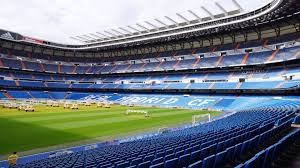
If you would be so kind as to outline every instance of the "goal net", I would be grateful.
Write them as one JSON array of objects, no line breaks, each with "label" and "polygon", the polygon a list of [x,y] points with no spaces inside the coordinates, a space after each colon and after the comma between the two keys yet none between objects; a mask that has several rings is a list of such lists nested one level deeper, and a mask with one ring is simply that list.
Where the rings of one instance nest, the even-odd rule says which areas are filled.
[{"label": "goal net", "polygon": [[172,131],[167,127],[161,127],[163,128],[159,128],[158,131],[159,134],[162,134],[167,133]]},{"label": "goal net", "polygon": [[196,126],[202,123],[209,122],[211,121],[211,115],[209,114],[202,114],[200,115],[193,115],[192,118],[192,125],[195,126]]},{"label": "goal net", "polygon": [[131,110],[129,109],[125,111],[125,114],[128,115],[131,113],[142,114],[144,114],[145,117],[149,117],[148,111],[142,110]]}]

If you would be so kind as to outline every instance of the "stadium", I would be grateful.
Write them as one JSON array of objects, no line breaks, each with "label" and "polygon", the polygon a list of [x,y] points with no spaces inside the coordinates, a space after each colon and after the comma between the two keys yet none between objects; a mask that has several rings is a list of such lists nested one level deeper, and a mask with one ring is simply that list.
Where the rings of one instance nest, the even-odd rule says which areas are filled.
[{"label": "stadium", "polygon": [[[222,12],[214,13],[206,7],[201,8],[208,14],[204,17],[189,9],[192,20],[177,12],[180,21],[167,16],[168,23],[160,19],[122,28],[71,37],[80,44],[69,44],[53,42],[23,35],[12,30],[0,29],[0,159],[0,167],[31,168],[64,168],[104,168],[109,167],[123,168],[127,167],[134,168],[223,168],[235,167],[239,168],[300,167],[300,20],[300,4],[298,0],[271,0],[253,10],[243,9],[238,0],[227,0],[234,6],[228,10],[217,1],[214,7]],[[18,152],[19,157],[13,165],[7,157],[14,152]]]}]

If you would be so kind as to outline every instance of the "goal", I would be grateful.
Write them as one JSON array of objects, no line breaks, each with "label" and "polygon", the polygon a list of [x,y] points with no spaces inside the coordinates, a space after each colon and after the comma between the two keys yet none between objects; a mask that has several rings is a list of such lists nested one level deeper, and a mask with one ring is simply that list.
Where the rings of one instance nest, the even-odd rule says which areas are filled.
[{"label": "goal", "polygon": [[163,127],[158,129],[158,134],[162,134],[166,133],[171,132],[171,128],[170,130],[168,127]]},{"label": "goal", "polygon": [[129,109],[125,111],[125,114],[128,115],[130,113],[136,113],[139,114],[137,113],[144,114],[145,117],[149,117],[148,111],[142,110],[131,110]]},{"label": "goal", "polygon": [[195,126],[196,126],[202,123],[206,122],[210,122],[211,120],[211,115],[209,114],[203,114],[199,115],[193,115],[192,118],[192,125]]}]

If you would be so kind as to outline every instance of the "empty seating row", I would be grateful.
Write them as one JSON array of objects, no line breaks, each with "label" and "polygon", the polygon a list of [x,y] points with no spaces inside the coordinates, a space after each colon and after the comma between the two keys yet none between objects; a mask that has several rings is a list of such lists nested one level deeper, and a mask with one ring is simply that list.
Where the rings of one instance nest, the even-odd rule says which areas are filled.
[{"label": "empty seating row", "polygon": [[267,89],[284,88],[299,87],[300,81],[282,82],[278,81],[268,82],[260,81],[262,82],[244,82],[240,83],[236,82],[218,82],[212,83],[214,82],[190,83],[179,83],[181,82],[173,83],[149,84],[143,84],[138,83],[128,84],[104,83],[105,84],[84,83],[80,83],[68,84],[64,82],[50,82],[19,80],[0,80],[0,86],[7,88],[16,87],[16,86],[21,87],[28,88],[26,87],[47,88],[78,89],[90,89],[88,88],[95,89],[156,89],[160,90],[169,89],[187,89],[191,90],[202,89]]},{"label": "empty seating row", "polygon": [[169,56],[168,59],[164,58],[157,58],[151,62],[146,63],[145,61],[138,63],[134,64],[130,64],[127,62],[115,64],[113,63],[107,63],[100,65],[75,65],[63,63],[41,63],[37,62],[23,61],[18,59],[6,58],[1,58],[2,66],[13,69],[18,69],[38,71],[42,71],[58,73],[81,74],[92,73],[90,74],[107,73],[120,73],[138,71],[148,71],[146,72],[156,71],[188,69],[203,68],[220,67],[220,66],[224,67],[238,65],[245,65],[262,64],[274,61],[283,61],[300,58],[297,54],[300,48],[300,46],[293,46],[295,47],[281,49],[277,51],[267,51],[250,53],[242,54],[228,55],[218,56],[212,53],[211,55],[201,58],[196,54],[197,58],[190,58],[183,60]]}]

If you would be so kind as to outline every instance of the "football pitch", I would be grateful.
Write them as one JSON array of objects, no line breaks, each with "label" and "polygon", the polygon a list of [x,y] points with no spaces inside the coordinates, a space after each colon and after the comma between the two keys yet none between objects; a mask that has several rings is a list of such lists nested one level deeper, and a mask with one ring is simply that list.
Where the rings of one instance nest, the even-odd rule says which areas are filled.
[{"label": "football pitch", "polygon": [[[86,107],[80,105],[78,110],[65,109],[62,107],[50,107],[43,105],[35,106],[35,112],[26,112],[15,109],[7,109],[0,107],[0,130],[1,134],[0,143],[0,155],[5,155],[14,151],[21,152],[28,151],[22,154],[29,154],[84,144],[112,140],[118,138],[130,136],[148,131],[156,131],[160,128],[165,127],[174,127],[183,124],[191,123],[193,115],[205,114],[210,113],[212,118],[222,113],[214,111],[178,109],[147,107],[129,107],[117,105],[112,105],[111,108],[98,108],[94,105]],[[125,112],[127,109],[144,110],[148,112],[151,117],[146,117],[142,114],[132,114],[126,115]]]}]

